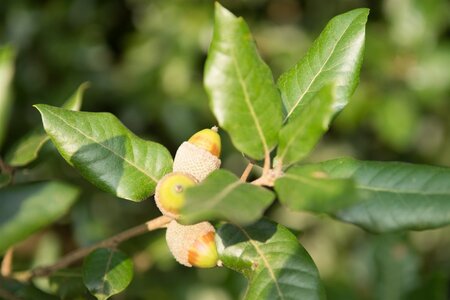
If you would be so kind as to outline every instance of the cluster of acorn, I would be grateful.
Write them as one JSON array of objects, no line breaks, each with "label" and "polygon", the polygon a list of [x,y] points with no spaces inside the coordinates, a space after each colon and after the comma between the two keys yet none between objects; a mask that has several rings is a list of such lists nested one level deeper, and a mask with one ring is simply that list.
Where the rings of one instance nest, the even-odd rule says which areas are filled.
[{"label": "cluster of acorn", "polygon": [[168,225],[166,233],[166,238],[169,249],[177,261],[182,264],[189,267],[194,266],[204,268],[208,268],[216,266],[218,262],[218,255],[215,240],[215,228],[208,222],[203,222],[192,225],[182,225],[177,222],[180,210],[185,204],[185,190],[206,178],[208,174],[220,167],[221,162],[219,158],[221,149],[221,142],[217,127],[210,129],[204,129],[194,134],[187,142],[183,142],[176,152],[173,167],[173,172],[166,175],[157,184],[155,195],[155,201],[160,211],[165,215],[173,219]]}]

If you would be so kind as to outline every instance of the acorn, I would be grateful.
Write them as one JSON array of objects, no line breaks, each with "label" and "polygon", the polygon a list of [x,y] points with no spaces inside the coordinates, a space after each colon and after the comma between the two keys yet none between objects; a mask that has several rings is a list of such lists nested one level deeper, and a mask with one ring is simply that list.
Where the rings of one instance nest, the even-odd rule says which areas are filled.
[{"label": "acorn", "polygon": [[194,134],[187,142],[183,142],[177,151],[174,159],[173,170],[175,172],[180,172],[187,173],[195,177],[199,182],[206,178],[208,174],[220,167],[221,162],[219,158],[221,150],[221,140],[216,126],[210,129],[204,129]]},{"label": "acorn", "polygon": [[188,174],[179,172],[173,172],[166,175],[158,182],[155,193],[155,200],[157,205],[159,209],[163,214],[172,218],[178,218],[180,209],[184,206],[185,202],[185,192],[187,188],[193,186],[197,184],[197,180],[192,176]]},{"label": "acorn", "polygon": [[167,244],[171,252],[177,261],[181,264],[188,267],[210,268],[218,265],[218,254],[215,239],[215,228],[208,222],[203,222],[193,225],[182,225],[174,220],[168,224],[166,235]]}]

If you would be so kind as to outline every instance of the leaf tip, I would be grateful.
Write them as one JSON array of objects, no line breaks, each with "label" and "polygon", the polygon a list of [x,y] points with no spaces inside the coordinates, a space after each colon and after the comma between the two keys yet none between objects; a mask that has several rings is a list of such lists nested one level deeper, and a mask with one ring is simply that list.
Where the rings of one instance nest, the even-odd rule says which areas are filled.
[{"label": "leaf tip", "polygon": [[35,104],[31,106],[34,107],[36,109],[42,114],[42,108],[44,104]]},{"label": "leaf tip", "polygon": [[79,87],[79,89],[83,91],[91,87],[91,82],[89,81],[84,81],[86,82],[82,82]]},{"label": "leaf tip", "polygon": [[237,17],[232,13],[228,10],[228,9],[223,6],[217,1],[215,3],[215,17],[216,19],[227,18],[234,19]]},{"label": "leaf tip", "polygon": [[80,94],[78,95],[83,96],[85,92],[85,91],[91,87],[91,83],[88,81],[84,81],[86,82],[82,82],[79,86],[77,90],[77,94]]},{"label": "leaf tip", "polygon": [[357,16],[361,16],[364,17],[365,20],[367,20],[367,18],[370,12],[370,9],[368,8],[360,8],[353,10]]},{"label": "leaf tip", "polygon": [[37,109],[41,115],[43,117],[46,110],[48,110],[53,107],[52,106],[45,104],[36,104],[32,106]]}]

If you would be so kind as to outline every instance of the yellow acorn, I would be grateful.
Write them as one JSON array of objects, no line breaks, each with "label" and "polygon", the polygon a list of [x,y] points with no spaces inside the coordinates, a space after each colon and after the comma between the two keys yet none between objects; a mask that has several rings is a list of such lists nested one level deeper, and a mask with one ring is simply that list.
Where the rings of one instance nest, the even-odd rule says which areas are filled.
[{"label": "yellow acorn", "polygon": [[193,186],[198,182],[193,176],[185,173],[175,172],[166,175],[158,182],[155,193],[155,200],[158,207],[163,214],[172,218],[177,218],[180,210],[185,204],[185,192],[186,188]]},{"label": "yellow acorn", "polygon": [[220,137],[218,133],[218,128],[215,126],[210,129],[204,129],[194,134],[188,141],[188,142],[197,146],[209,152],[216,157],[220,157],[221,147],[221,141]]},{"label": "yellow acorn", "polygon": [[166,238],[169,249],[177,261],[181,264],[190,267],[210,268],[216,266],[218,263],[218,254],[215,241],[215,228],[208,222],[203,222],[193,225],[181,225],[174,220],[167,226]]},{"label": "yellow acorn", "polygon": [[219,158],[221,150],[221,141],[217,127],[212,127],[214,128],[201,130],[193,135],[187,142],[183,142],[181,146],[179,147],[175,156],[173,167],[173,171],[187,173],[195,177],[199,182],[206,178],[208,174],[220,167],[221,162]]}]

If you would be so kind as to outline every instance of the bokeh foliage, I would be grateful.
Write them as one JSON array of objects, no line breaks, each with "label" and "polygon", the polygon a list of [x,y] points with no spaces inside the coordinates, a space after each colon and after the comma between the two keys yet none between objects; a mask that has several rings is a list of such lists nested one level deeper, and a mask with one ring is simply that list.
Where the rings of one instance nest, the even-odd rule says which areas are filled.
[{"label": "bokeh foliage", "polygon": [[[82,82],[89,81],[92,86],[86,91],[83,110],[112,112],[135,134],[165,144],[174,155],[178,145],[195,131],[215,123],[202,84],[204,63],[212,32],[213,6],[212,1],[180,0],[57,1],[1,0],[0,5],[0,45],[10,44],[16,52],[10,121],[0,154],[2,158],[22,136],[40,124],[39,115],[31,106],[36,103],[61,105]],[[308,159],[312,162],[348,155],[363,159],[404,161],[450,166],[450,73],[448,69],[450,62],[450,6],[446,0],[321,1],[313,0],[227,0],[221,4],[247,20],[263,57],[277,76],[298,61],[331,17],[357,7],[367,7],[371,9],[366,35],[366,47],[360,84],[346,109],[339,114],[325,138]],[[368,234],[354,227],[324,218],[286,211],[277,205],[268,210],[271,218],[300,231],[299,238],[318,266],[330,299],[423,299],[419,295],[427,295],[428,299],[445,299],[449,295],[450,265],[450,229],[383,236]],[[15,183],[52,179],[67,180],[82,187],[82,197],[64,220],[19,246],[15,268],[28,268],[36,259],[33,246],[61,248],[65,251],[92,243],[157,215],[153,201],[134,203],[118,200],[94,188],[66,165],[51,144],[46,144],[38,160],[32,164],[15,172]],[[121,247],[133,257],[136,273],[132,285],[115,299],[237,299],[245,286],[244,277],[226,269],[192,270],[177,266],[167,251],[163,234],[159,233],[134,239]],[[225,139],[222,159],[225,167],[237,174],[243,171],[245,159],[233,149],[226,135],[221,135]],[[50,293],[58,289],[49,281],[44,290]],[[60,255],[58,251],[48,251],[49,261]],[[82,289],[79,297],[84,298],[86,292]]]}]

